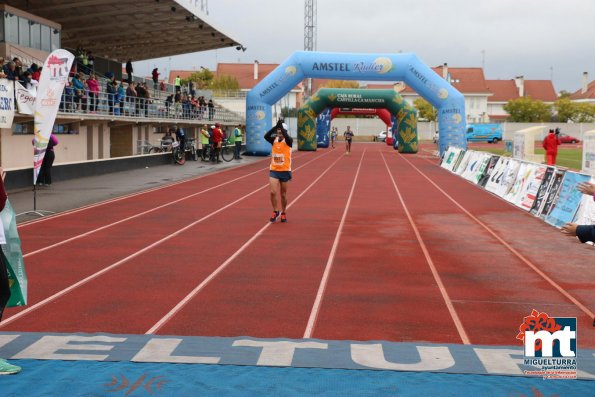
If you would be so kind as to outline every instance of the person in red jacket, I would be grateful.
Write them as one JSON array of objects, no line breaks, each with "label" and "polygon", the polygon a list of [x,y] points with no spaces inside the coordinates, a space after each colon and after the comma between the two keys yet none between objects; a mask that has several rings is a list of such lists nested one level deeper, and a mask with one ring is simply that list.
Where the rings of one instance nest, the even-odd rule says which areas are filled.
[{"label": "person in red jacket", "polygon": [[560,145],[560,141],[559,141],[557,133],[554,133],[554,129],[550,129],[548,134],[544,140],[542,145],[546,152],[546,157],[547,165],[556,165],[556,160],[558,149],[558,145]]},{"label": "person in red jacket", "polygon": [[223,140],[225,137],[225,135],[221,129],[219,123],[217,123],[213,129],[211,138],[213,143],[214,155],[213,160],[211,161],[219,163],[222,161],[219,158]]}]

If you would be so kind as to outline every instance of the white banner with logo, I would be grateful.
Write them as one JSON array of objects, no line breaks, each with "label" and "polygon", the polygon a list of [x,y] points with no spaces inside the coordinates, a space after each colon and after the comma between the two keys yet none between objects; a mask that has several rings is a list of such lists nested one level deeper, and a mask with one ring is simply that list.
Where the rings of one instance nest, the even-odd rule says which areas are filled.
[{"label": "white banner with logo", "polygon": [[34,167],[33,184],[35,185],[45,153],[54,124],[63,91],[69,75],[70,69],[74,59],[74,55],[64,49],[59,49],[52,52],[48,57],[44,63],[39,82],[37,98],[35,105],[34,130]]},{"label": "white banner with logo", "polygon": [[13,81],[6,79],[0,79],[0,128],[11,128],[14,116],[14,90]]},{"label": "white banner with logo", "polygon": [[15,96],[17,101],[18,111],[19,113],[33,115],[35,110],[36,90],[32,89],[30,90],[21,85],[18,81],[15,84]]}]

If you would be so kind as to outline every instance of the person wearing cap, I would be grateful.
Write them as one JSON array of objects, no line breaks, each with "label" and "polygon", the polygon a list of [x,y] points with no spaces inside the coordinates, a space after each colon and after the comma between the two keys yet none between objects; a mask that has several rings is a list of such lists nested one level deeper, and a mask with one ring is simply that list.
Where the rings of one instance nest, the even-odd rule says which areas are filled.
[{"label": "person wearing cap", "polygon": [[[280,119],[276,125],[265,134],[264,139],[272,145],[270,169],[269,170],[270,196],[273,212],[270,218],[270,222],[274,222],[280,217],[282,223],[287,221],[286,211],[287,205],[287,184],[292,179],[291,164],[292,140],[287,131],[287,125]],[[277,197],[280,194],[280,207]]]},{"label": "person wearing cap", "polygon": [[242,159],[241,155],[240,157],[242,143],[243,139],[242,129],[242,125],[238,124],[234,131],[235,148],[234,149],[234,159]]}]

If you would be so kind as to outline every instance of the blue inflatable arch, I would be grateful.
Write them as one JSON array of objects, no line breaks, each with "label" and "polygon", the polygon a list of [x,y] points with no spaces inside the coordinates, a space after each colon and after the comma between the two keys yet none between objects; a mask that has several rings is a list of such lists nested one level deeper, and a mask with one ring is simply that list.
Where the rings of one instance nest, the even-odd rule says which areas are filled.
[{"label": "blue inflatable arch", "polygon": [[383,81],[403,81],[438,110],[440,153],[444,152],[449,145],[466,149],[465,126],[466,128],[465,103],[463,95],[426,65],[414,53],[394,54],[356,54],[296,51],[248,93],[246,103],[246,135],[247,155],[270,155],[271,146],[262,137],[273,126],[272,106],[304,78],[318,78],[344,80]]}]

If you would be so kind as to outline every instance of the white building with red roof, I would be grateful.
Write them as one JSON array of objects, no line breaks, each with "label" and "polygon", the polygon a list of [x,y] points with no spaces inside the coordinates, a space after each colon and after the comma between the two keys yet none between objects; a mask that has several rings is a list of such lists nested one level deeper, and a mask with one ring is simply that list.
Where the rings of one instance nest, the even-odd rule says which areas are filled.
[{"label": "white building with red roof", "polygon": [[584,71],[583,75],[583,79],[581,89],[578,90],[570,95],[570,100],[578,102],[590,103],[595,105],[595,80],[590,82],[589,83],[588,77],[588,73]]}]

